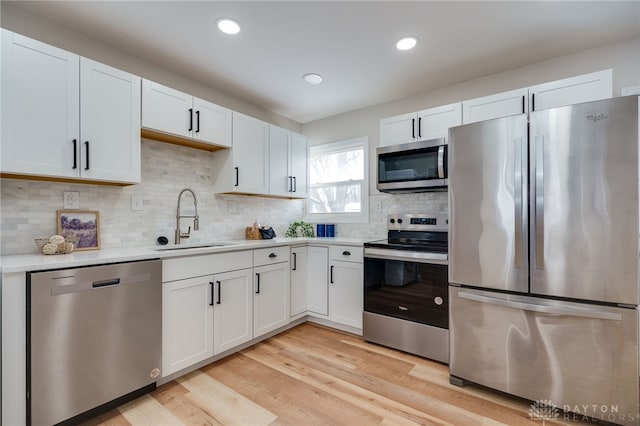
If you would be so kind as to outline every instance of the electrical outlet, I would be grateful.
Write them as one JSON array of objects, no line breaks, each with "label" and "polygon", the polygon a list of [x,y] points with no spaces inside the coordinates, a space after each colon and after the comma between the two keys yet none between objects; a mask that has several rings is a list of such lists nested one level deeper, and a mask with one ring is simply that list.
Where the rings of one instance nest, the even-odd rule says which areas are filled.
[{"label": "electrical outlet", "polygon": [[236,201],[234,200],[228,200],[228,204],[227,208],[228,212],[233,213],[237,212],[236,211]]},{"label": "electrical outlet", "polygon": [[63,193],[63,208],[66,209],[79,209],[80,205],[79,192],[75,192],[65,191]]},{"label": "electrical outlet", "polygon": [[144,209],[143,206],[143,199],[144,199],[142,195],[132,195],[131,200],[131,210],[134,211],[141,211]]},{"label": "electrical outlet", "polygon": [[381,213],[382,209],[381,201],[377,201],[375,202],[374,203],[374,212],[377,213]]}]

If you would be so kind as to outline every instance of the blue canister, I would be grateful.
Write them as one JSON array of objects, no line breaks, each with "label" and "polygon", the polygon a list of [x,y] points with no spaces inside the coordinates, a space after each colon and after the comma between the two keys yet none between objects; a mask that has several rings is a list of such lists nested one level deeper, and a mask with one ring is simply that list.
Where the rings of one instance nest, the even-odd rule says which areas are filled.
[{"label": "blue canister", "polygon": [[317,231],[316,236],[319,237],[325,237],[325,224],[317,224]]},{"label": "blue canister", "polygon": [[329,237],[335,237],[335,224],[326,224],[326,236]]}]

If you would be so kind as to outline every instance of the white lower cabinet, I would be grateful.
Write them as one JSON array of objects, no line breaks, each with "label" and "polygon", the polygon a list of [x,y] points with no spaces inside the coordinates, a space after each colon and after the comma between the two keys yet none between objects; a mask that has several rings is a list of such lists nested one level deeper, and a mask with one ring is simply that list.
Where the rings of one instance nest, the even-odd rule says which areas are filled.
[{"label": "white lower cabinet", "polygon": [[252,339],[253,335],[252,273],[251,268],[242,270],[216,274],[213,279],[213,289],[215,293],[212,298],[213,308],[213,342],[213,354],[216,355],[248,341]]},{"label": "white lower cabinet", "polygon": [[210,305],[212,276],[204,276],[163,283],[163,364],[162,373],[163,377],[211,357],[214,355],[213,306]]},{"label": "white lower cabinet", "polygon": [[328,298],[329,288],[328,289],[329,281],[329,262],[328,247],[324,247],[308,246],[308,279],[307,283],[308,289],[308,313],[317,314],[325,316],[329,314]]},{"label": "white lower cabinet", "polygon": [[162,344],[163,360],[162,377],[165,377],[252,339],[253,335],[252,284],[252,251],[238,252],[186,257],[163,260],[163,305]]},{"label": "white lower cabinet", "polygon": [[291,247],[290,272],[290,317],[294,317],[306,313],[308,309],[308,296],[309,266],[309,247],[304,246],[300,247]]},{"label": "white lower cabinet", "polygon": [[290,306],[289,293],[290,275],[288,257],[287,261],[268,265],[254,267],[254,337],[258,337],[285,325],[289,323],[289,316]]},{"label": "white lower cabinet", "polygon": [[332,246],[330,250],[329,305],[329,320],[341,324],[362,330],[363,300],[364,293],[363,270],[363,248],[354,247]]}]

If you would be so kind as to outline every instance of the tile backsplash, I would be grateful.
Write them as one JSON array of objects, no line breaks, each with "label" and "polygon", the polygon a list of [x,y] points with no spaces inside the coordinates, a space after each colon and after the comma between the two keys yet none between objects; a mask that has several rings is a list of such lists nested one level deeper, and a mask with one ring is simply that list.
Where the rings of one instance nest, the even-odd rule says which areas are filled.
[{"label": "tile backsplash", "polygon": [[[99,210],[101,247],[106,248],[122,246],[153,246],[158,236],[164,235],[173,241],[178,193],[184,188],[192,188],[197,195],[200,229],[191,233],[190,243],[215,239],[244,239],[244,229],[257,219],[261,224],[272,226],[278,235],[283,235],[290,223],[304,216],[304,201],[250,196],[213,194],[212,185],[212,153],[153,141],[142,140],[142,183],[126,187],[5,179],[1,179],[1,233],[0,253],[4,255],[37,253],[33,238],[50,236],[56,232],[56,210],[63,209],[63,191],[76,191],[80,193],[80,210]],[[374,195],[370,197],[370,219],[368,224],[337,224],[336,236],[378,239],[386,236],[386,213],[402,212],[447,211],[447,193],[423,193],[425,194]],[[193,199],[185,193],[181,203],[182,214],[193,212]],[[143,196],[143,211],[131,211],[132,195]],[[193,223],[188,219],[182,219],[181,229],[185,230]]]}]

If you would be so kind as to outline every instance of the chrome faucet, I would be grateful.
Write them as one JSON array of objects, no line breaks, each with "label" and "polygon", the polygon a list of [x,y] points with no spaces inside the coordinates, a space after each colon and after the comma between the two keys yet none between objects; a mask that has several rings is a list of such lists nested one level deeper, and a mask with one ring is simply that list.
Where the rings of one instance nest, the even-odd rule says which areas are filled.
[{"label": "chrome faucet", "polygon": [[[197,210],[197,200],[196,195],[192,189],[186,188],[179,193],[178,197],[176,219],[175,244],[180,244],[182,239],[190,238],[191,226],[189,226],[187,233],[182,233],[180,229],[180,218],[194,218],[194,230],[199,230],[199,218]],[[180,210],[180,204],[182,195],[186,192],[190,192],[193,196],[194,202],[194,208],[195,210],[194,215],[181,215]]]}]

